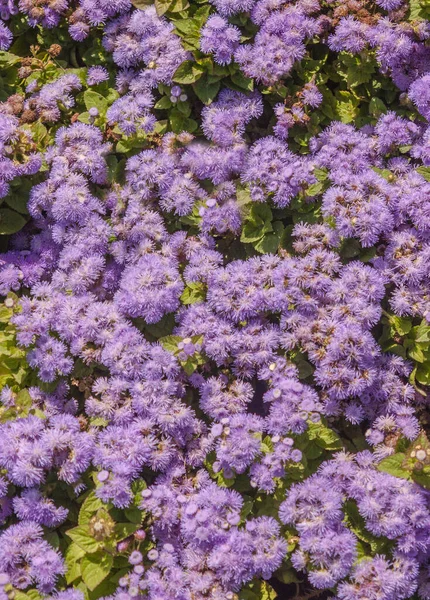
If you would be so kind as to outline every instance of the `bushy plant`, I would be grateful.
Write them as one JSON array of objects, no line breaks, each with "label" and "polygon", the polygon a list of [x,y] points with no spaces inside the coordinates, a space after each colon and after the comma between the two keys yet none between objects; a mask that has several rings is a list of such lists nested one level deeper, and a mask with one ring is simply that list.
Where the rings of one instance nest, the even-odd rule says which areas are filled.
[{"label": "bushy plant", "polygon": [[133,600],[305,600],[430,600],[430,455],[428,399],[430,373],[430,3],[421,0],[0,0],[0,331],[0,600]]}]

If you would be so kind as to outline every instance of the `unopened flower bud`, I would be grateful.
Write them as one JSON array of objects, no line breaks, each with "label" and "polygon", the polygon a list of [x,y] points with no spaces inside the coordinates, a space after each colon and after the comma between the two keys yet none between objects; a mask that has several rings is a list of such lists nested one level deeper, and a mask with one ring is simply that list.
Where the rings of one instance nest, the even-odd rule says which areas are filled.
[{"label": "unopened flower bud", "polygon": [[133,533],[136,540],[142,541],[146,539],[146,533],[143,529],[139,529]]},{"label": "unopened flower bud", "polygon": [[48,52],[48,54],[52,57],[56,57],[60,54],[62,49],[60,45],[58,44],[53,44],[49,47]]}]

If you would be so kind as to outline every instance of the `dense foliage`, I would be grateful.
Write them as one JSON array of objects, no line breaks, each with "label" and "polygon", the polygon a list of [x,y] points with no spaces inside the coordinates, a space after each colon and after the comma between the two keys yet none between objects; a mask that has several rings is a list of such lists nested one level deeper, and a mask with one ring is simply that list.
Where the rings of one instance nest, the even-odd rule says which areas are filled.
[{"label": "dense foliage", "polygon": [[0,0],[0,405],[0,600],[93,600],[104,597],[114,600],[308,600],[430,600],[430,425],[428,399],[430,376],[430,8],[429,0],[30,0]]}]

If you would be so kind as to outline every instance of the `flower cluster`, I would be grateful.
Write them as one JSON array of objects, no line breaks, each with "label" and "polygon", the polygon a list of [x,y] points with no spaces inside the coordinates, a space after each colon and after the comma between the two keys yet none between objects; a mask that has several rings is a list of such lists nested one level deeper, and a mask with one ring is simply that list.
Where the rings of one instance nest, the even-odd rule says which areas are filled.
[{"label": "flower cluster", "polygon": [[29,134],[25,129],[21,128],[18,120],[14,115],[9,113],[5,106],[5,111],[0,113],[0,198],[4,198],[8,193],[10,189],[9,182],[21,176],[30,175],[36,173],[40,168],[42,164],[42,159],[39,153],[35,151],[36,147]]},{"label": "flower cluster", "polygon": [[32,584],[36,584],[40,592],[46,594],[52,591],[58,577],[65,572],[64,564],[58,552],[43,539],[43,530],[36,522],[24,520],[18,524],[13,525],[4,532],[0,539],[0,566],[3,576],[7,575],[12,585],[19,589],[25,589]]},{"label": "flower cluster", "polygon": [[[124,95],[112,105],[107,115],[110,122],[117,123],[125,134],[135,133],[136,129],[151,131],[156,121],[149,111],[153,104],[151,89],[162,83],[167,84],[171,83],[174,72],[188,56],[182,48],[178,37],[173,34],[173,25],[158,17],[154,7],[149,7],[144,10],[125,15],[111,21],[105,29],[103,41],[103,45],[112,55],[113,59],[120,69],[117,76],[118,87]],[[139,68],[143,62],[145,68]]]},{"label": "flower cluster", "polygon": [[[419,563],[423,556],[427,556],[430,540],[428,531],[430,515],[425,492],[414,484],[397,479],[388,474],[375,471],[373,457],[369,452],[363,452],[356,455],[340,454],[332,460],[322,464],[318,473],[302,483],[292,487],[280,508],[280,518],[284,523],[293,524],[299,535],[298,547],[292,555],[293,564],[299,570],[307,570],[314,586],[318,588],[331,587],[351,571],[351,580],[338,586],[338,598],[343,599],[369,597],[392,598],[409,598],[417,588],[416,575]],[[356,523],[364,535],[383,536],[393,544],[391,561],[378,555],[360,563],[351,570],[356,558],[356,538],[347,526],[352,522]]]},{"label": "flower cluster", "polygon": [[[430,600],[430,456],[426,385],[430,385],[430,81],[429,24],[424,6],[411,6],[405,1],[231,0],[158,2],[140,9],[142,2],[99,0],[0,0],[0,43],[7,72],[0,90],[9,90],[13,76],[21,81],[0,103],[0,198],[10,205],[15,193],[29,193],[22,212],[30,222],[8,241],[0,261],[0,361],[0,450],[0,600],[20,590],[58,600],[83,600],[86,592],[113,600],[238,600],[242,592],[252,600],[273,597],[272,585],[288,598],[297,573],[297,595],[330,594],[334,600]],[[58,33],[58,47],[40,48],[44,27]],[[25,41],[13,40],[22,29],[29,34],[31,58],[20,56]],[[7,233],[8,207],[0,209],[0,233]]]}]

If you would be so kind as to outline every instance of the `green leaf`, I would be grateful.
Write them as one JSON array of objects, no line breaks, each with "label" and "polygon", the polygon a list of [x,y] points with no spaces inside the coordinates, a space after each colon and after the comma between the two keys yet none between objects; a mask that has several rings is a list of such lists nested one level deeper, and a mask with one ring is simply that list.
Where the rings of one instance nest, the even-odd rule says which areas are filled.
[{"label": "green leaf", "polygon": [[327,180],[328,178],[328,170],[324,168],[315,168],[313,172],[314,175],[318,181],[323,182]]},{"label": "green leaf", "polygon": [[134,147],[135,140],[132,138],[125,138],[124,136],[124,138],[118,141],[115,149],[117,153],[127,153],[131,151]]},{"label": "green leaf", "polygon": [[430,181],[430,167],[427,167],[421,166],[416,169],[416,172],[426,179],[426,181]]},{"label": "green leaf", "polygon": [[67,531],[66,534],[68,536],[80,547],[87,553],[94,553],[98,551],[100,547],[100,542],[96,541],[90,534],[88,530],[85,526],[80,525]]},{"label": "green leaf", "polygon": [[109,88],[105,94],[104,96],[109,105],[110,105],[117,100],[120,96],[120,94],[113,88]]},{"label": "green leaf", "polygon": [[360,253],[359,258],[362,262],[368,262],[374,258],[376,257],[377,252],[376,248],[372,247],[368,248],[361,249]]},{"label": "green leaf", "polygon": [[281,568],[276,571],[275,574],[276,579],[280,581],[285,584],[299,583],[299,579],[298,579],[296,571],[292,568],[284,564]]},{"label": "green leaf", "polygon": [[113,565],[113,556],[107,553],[101,551],[94,554],[84,556],[82,560],[81,567],[82,579],[87,586],[92,592],[109,574]]},{"label": "green leaf", "polygon": [[336,432],[331,429],[321,421],[317,423],[309,422],[308,425],[308,436],[310,440],[314,440],[317,445],[324,449],[331,450],[339,450],[343,448],[341,440],[339,436]]},{"label": "green leaf", "polygon": [[230,76],[231,81],[238,87],[244,90],[249,91],[253,91],[254,87],[254,80],[251,78],[245,76],[240,70]]},{"label": "green leaf", "polygon": [[343,123],[350,123],[354,121],[358,115],[358,111],[360,103],[359,99],[351,93],[346,91],[338,91],[336,94],[336,110],[338,115]]},{"label": "green leaf", "polygon": [[0,323],[8,323],[13,314],[13,310],[9,308],[3,305],[0,305]]},{"label": "green leaf", "polygon": [[253,223],[257,224],[261,222],[265,222],[266,223],[272,221],[272,212],[270,208],[267,204],[258,202],[253,204],[250,211],[248,218]]},{"label": "green leaf", "polygon": [[377,118],[378,118],[383,114],[387,113],[387,109],[383,101],[379,98],[375,96],[370,100],[369,107],[369,111],[371,115]]},{"label": "green leaf", "polygon": [[[253,203],[247,216],[242,231],[241,238],[240,238],[243,243],[252,243],[262,241],[264,236],[270,232],[273,232],[272,219],[272,212],[269,206],[263,203]],[[273,239],[271,242],[272,246],[275,245]],[[279,226],[278,229],[275,233],[277,234],[279,230]],[[266,244],[270,246],[270,241]]]},{"label": "green leaf", "polygon": [[211,6],[207,4],[206,4],[197,9],[193,16],[193,20],[195,20],[199,27],[200,28],[206,21],[211,11]]},{"label": "green leaf", "polygon": [[9,207],[14,211],[18,212],[23,215],[28,216],[29,214],[27,208],[28,198],[28,194],[24,190],[18,189],[16,193],[10,194],[4,198],[5,204]]},{"label": "green leaf", "polygon": [[171,0],[167,0],[167,2],[163,2],[162,0],[155,0],[154,5],[158,16],[161,16],[168,11],[171,3]]},{"label": "green leaf", "polygon": [[138,479],[134,481],[133,482],[131,486],[132,493],[134,494],[134,504],[139,504],[142,500],[141,496],[141,492],[145,489],[147,488],[147,486],[146,482],[142,479]]},{"label": "green leaf", "polygon": [[140,525],[142,521],[143,511],[142,511],[137,508],[131,507],[132,508],[128,508],[124,509],[124,513],[129,522],[139,525]]},{"label": "green leaf", "polygon": [[430,6],[427,4],[426,6],[426,1],[420,0],[410,0],[410,9],[409,20],[424,19],[428,19],[430,15]]},{"label": "green leaf", "polygon": [[78,118],[79,121],[86,124],[90,124],[91,120],[91,117],[89,112],[87,111],[81,112]]},{"label": "green leaf", "polygon": [[216,96],[220,88],[220,82],[218,81],[211,83],[209,83],[206,75],[200,78],[197,82],[193,84],[193,89],[197,96],[204,104],[208,105],[212,103]]},{"label": "green leaf", "polygon": [[278,597],[276,592],[268,582],[264,581],[262,582],[261,583],[261,591],[260,596],[261,600],[274,600]]},{"label": "green leaf", "polygon": [[372,171],[373,170],[386,180],[389,181],[393,181],[395,178],[394,174],[388,169],[383,169],[376,167],[372,167]]},{"label": "green leaf", "polygon": [[100,509],[104,507],[103,502],[98,498],[96,496],[94,491],[92,491],[85,500],[81,506],[78,517],[78,525],[84,525],[88,524],[92,516]]},{"label": "green leaf", "polygon": [[314,460],[320,457],[323,453],[323,449],[319,446],[317,445],[315,441],[311,441],[306,447],[305,453],[306,455],[306,459],[309,460]]},{"label": "green leaf", "polygon": [[173,0],[170,4],[167,10],[171,13],[176,13],[184,11],[190,6],[189,2],[186,0]]},{"label": "green leaf", "polygon": [[172,107],[172,104],[170,100],[167,96],[163,96],[155,105],[154,107],[155,109],[166,110]]},{"label": "green leaf", "polygon": [[199,31],[199,26],[197,22],[193,19],[186,18],[188,19],[172,20],[178,33],[182,37],[187,38],[198,35]]},{"label": "green leaf", "polygon": [[110,183],[114,182],[117,178],[120,172],[120,168],[118,160],[115,155],[108,155],[105,159],[107,164],[108,170],[108,180]]},{"label": "green leaf", "polygon": [[[259,241],[264,236],[264,232],[262,226],[247,222],[243,227],[240,239],[241,243],[251,243]],[[270,223],[270,230],[272,227]]]},{"label": "green leaf", "polygon": [[49,531],[47,532],[46,532],[44,537],[49,544],[56,549],[59,549],[60,541],[58,534],[56,531]]},{"label": "green leaf", "polygon": [[181,336],[177,336],[169,335],[170,336],[161,337],[159,340],[160,344],[169,352],[174,354],[178,352],[178,343],[182,341],[182,337]]},{"label": "green leaf", "polygon": [[200,282],[190,282],[185,288],[180,298],[182,304],[186,305],[193,304],[199,302],[204,302],[206,298],[206,287],[204,283]]},{"label": "green leaf", "polygon": [[47,128],[41,123],[37,121],[28,126],[28,128],[32,134],[33,140],[39,144],[41,144],[46,138],[48,134]]},{"label": "green leaf", "polygon": [[22,410],[31,408],[33,403],[31,396],[27,389],[23,389],[18,392],[16,397],[15,400],[15,404]]},{"label": "green leaf", "polygon": [[237,203],[241,206],[243,206],[252,202],[252,200],[250,195],[250,191],[248,187],[243,187],[239,185],[237,188],[236,193]]},{"label": "green leaf", "polygon": [[294,364],[297,366],[299,379],[305,379],[309,377],[314,373],[315,369],[308,361],[303,358],[299,357],[300,358],[294,359]]},{"label": "green leaf", "polygon": [[418,472],[414,471],[412,475],[412,479],[417,483],[423,487],[427,489],[430,489],[430,474],[428,473]]},{"label": "green leaf", "polygon": [[346,77],[347,85],[351,88],[371,81],[377,65],[375,60],[372,56],[354,55],[341,52],[339,58],[346,67]]},{"label": "green leaf", "polygon": [[151,336],[156,339],[170,335],[175,325],[175,318],[173,312],[165,315],[160,321],[154,324],[148,324],[142,320],[142,325],[147,333]]},{"label": "green leaf", "polygon": [[185,123],[185,130],[190,133],[191,133],[195,132],[198,128],[199,126],[197,122],[194,119],[188,118]]},{"label": "green leaf", "polygon": [[418,345],[414,345],[411,349],[408,350],[408,356],[418,363],[423,363],[425,362],[425,358],[424,354],[422,350]]},{"label": "green leaf", "polygon": [[320,182],[313,184],[306,188],[305,192],[307,197],[312,197],[316,196],[322,192],[324,188],[323,182]]},{"label": "green leaf", "polygon": [[430,326],[424,325],[426,324],[422,324],[415,328],[414,329],[415,337],[415,341],[419,343],[428,342],[430,342]]},{"label": "green leaf", "polygon": [[108,107],[108,103],[106,99],[100,94],[92,90],[86,90],[84,93],[84,102],[87,109],[88,110],[93,107],[97,108],[100,114],[105,114]]},{"label": "green leaf", "polygon": [[224,487],[228,488],[232,487],[235,483],[235,477],[231,478],[226,478],[223,473],[224,472],[220,472],[216,474],[216,479],[217,483],[220,487]]},{"label": "green leaf", "polygon": [[255,582],[251,582],[239,592],[239,600],[274,600],[277,598],[277,594],[275,590],[271,587],[269,583],[265,581],[259,581]]},{"label": "green leaf", "polygon": [[136,8],[139,9],[143,9],[153,4],[152,0],[131,0],[131,4]]},{"label": "green leaf", "polygon": [[430,363],[426,362],[418,367],[415,377],[418,382],[423,385],[430,385]]},{"label": "green leaf", "polygon": [[259,240],[254,244],[254,248],[261,253],[267,253],[274,254],[277,252],[283,232],[284,228],[282,222],[278,221],[274,221],[272,225],[274,231],[266,233],[263,238]]},{"label": "green leaf", "polygon": [[359,563],[364,559],[368,559],[371,555],[371,549],[369,548],[369,544],[358,539],[356,543],[356,548],[357,556],[356,560],[358,564]]},{"label": "green leaf", "polygon": [[31,599],[30,595],[25,593],[18,590],[14,591],[14,600],[31,600]]},{"label": "green leaf", "polygon": [[69,584],[76,580],[77,578],[81,576],[81,566],[80,559],[85,555],[85,551],[79,546],[73,542],[67,549],[65,555],[65,563],[67,571],[65,575],[66,581]]},{"label": "green leaf", "polygon": [[406,479],[410,479],[410,471],[407,470],[402,466],[406,456],[404,453],[397,453],[382,460],[378,465],[378,470],[382,471],[397,477]]},{"label": "green leaf", "polygon": [[172,130],[176,133],[180,133],[183,131],[193,132],[199,125],[192,119],[188,118],[184,115],[176,108],[170,112],[169,119]]},{"label": "green leaf", "polygon": [[92,427],[106,427],[109,423],[109,421],[102,417],[90,417],[89,422]]},{"label": "green leaf", "polygon": [[22,58],[11,53],[3,51],[0,51],[0,65],[3,67],[8,66],[12,66],[16,64],[22,60]]},{"label": "green leaf", "polygon": [[9,235],[17,232],[23,228],[26,223],[26,219],[21,215],[13,210],[5,208],[1,208],[0,211],[0,235]]},{"label": "green leaf", "polygon": [[338,118],[336,107],[336,101],[331,91],[326,87],[322,87],[320,90],[323,96],[323,101],[321,105],[321,112],[331,120],[337,120]]},{"label": "green leaf", "polygon": [[189,376],[196,370],[198,366],[203,364],[206,362],[200,354],[195,354],[194,356],[190,357],[185,361],[180,361],[180,363],[182,367],[188,376]]},{"label": "green leaf", "polygon": [[188,60],[182,63],[178,68],[174,74],[173,79],[174,82],[185,84],[191,84],[196,82],[203,74],[204,68],[194,62],[194,61]]},{"label": "green leaf", "polygon": [[390,343],[388,344],[383,346],[383,348],[384,352],[388,352],[402,357],[406,359],[407,358],[405,349],[402,345],[394,343]]},{"label": "green leaf", "polygon": [[139,525],[136,523],[127,522],[125,523],[116,523],[114,527],[114,536],[115,540],[119,541],[124,539],[128,537],[134,533],[138,529]]},{"label": "green leaf", "polygon": [[404,336],[408,334],[411,330],[412,326],[412,321],[406,318],[395,316],[390,317],[390,321],[399,335]]}]

